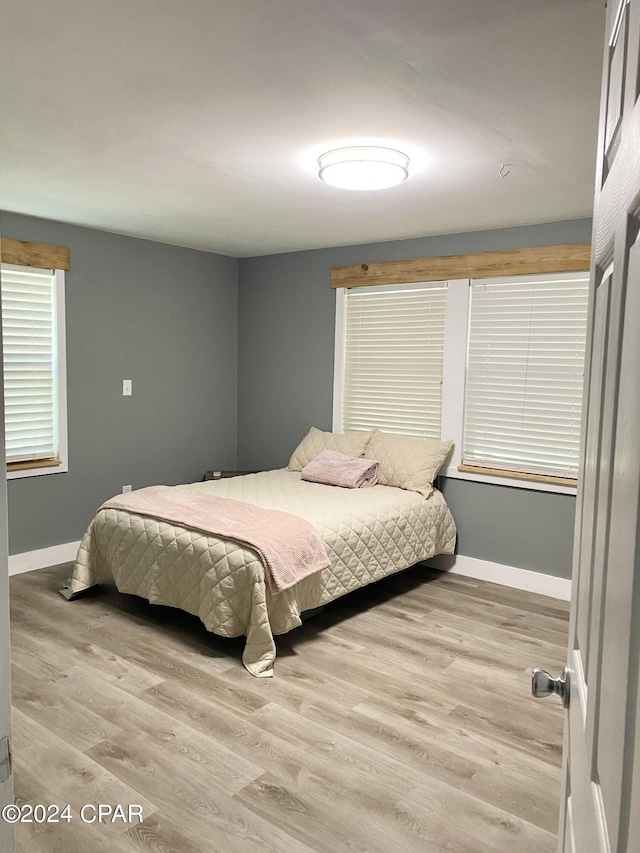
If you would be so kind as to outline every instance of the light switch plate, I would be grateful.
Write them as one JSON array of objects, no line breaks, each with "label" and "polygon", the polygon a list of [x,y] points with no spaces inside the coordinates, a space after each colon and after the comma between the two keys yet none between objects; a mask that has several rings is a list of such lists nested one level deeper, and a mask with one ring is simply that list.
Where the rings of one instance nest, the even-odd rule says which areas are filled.
[{"label": "light switch plate", "polygon": [[132,396],[132,379],[123,379],[123,385],[122,392],[123,396]]}]

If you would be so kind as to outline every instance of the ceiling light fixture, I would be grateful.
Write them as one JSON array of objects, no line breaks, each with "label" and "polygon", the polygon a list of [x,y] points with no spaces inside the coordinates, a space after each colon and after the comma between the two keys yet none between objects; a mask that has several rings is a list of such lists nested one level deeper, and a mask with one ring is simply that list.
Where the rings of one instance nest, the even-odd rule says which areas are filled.
[{"label": "ceiling light fixture", "polygon": [[383,147],[365,146],[356,146],[331,150],[318,157],[319,178],[328,184],[337,188],[362,191],[388,188],[402,183],[408,177],[409,157],[397,150]]}]

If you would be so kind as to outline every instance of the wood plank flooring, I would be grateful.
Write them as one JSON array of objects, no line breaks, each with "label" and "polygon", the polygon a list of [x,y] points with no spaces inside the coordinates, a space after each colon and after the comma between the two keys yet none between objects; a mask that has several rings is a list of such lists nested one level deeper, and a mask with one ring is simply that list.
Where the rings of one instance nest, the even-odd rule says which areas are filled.
[{"label": "wood plank flooring", "polygon": [[[16,825],[17,853],[265,853],[552,853],[556,850],[563,713],[557,700],[534,701],[529,694],[530,669],[536,665],[559,673],[566,659],[568,605],[556,600],[417,567],[341,599],[278,641],[275,678],[255,680],[240,664],[243,640],[224,640],[208,633],[196,618],[103,587],[71,603],[57,593],[70,567],[61,566],[11,578],[15,782],[17,803],[72,805],[71,822]],[[83,803],[140,804],[143,823],[82,823],[78,812]]]}]

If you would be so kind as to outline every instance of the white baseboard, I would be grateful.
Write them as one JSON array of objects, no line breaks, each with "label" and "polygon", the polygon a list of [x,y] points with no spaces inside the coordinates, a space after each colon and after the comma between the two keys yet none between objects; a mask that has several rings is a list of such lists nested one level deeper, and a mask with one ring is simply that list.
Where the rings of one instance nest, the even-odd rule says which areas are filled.
[{"label": "white baseboard", "polygon": [[75,560],[80,543],[77,541],[9,556],[9,576],[49,567]]},{"label": "white baseboard", "polygon": [[[448,556],[440,555],[424,563],[432,568],[532,592],[567,601],[571,599],[571,584],[570,580],[461,555]],[[80,543],[76,541],[29,552],[9,556],[9,572],[10,576],[48,567],[75,560]]]},{"label": "white baseboard", "polygon": [[451,556],[441,555],[423,563],[432,568],[536,593],[567,601],[571,600],[571,584],[570,580],[515,567],[499,564],[462,555]]}]

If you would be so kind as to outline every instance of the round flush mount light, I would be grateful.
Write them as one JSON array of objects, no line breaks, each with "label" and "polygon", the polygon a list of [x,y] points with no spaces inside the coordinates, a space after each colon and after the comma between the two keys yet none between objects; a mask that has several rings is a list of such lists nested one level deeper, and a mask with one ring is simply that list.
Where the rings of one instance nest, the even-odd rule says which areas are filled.
[{"label": "round flush mount light", "polygon": [[363,146],[334,149],[323,154],[318,158],[319,176],[325,183],[337,188],[362,191],[383,189],[395,186],[405,181],[408,176],[409,158],[400,151],[385,147]]}]

